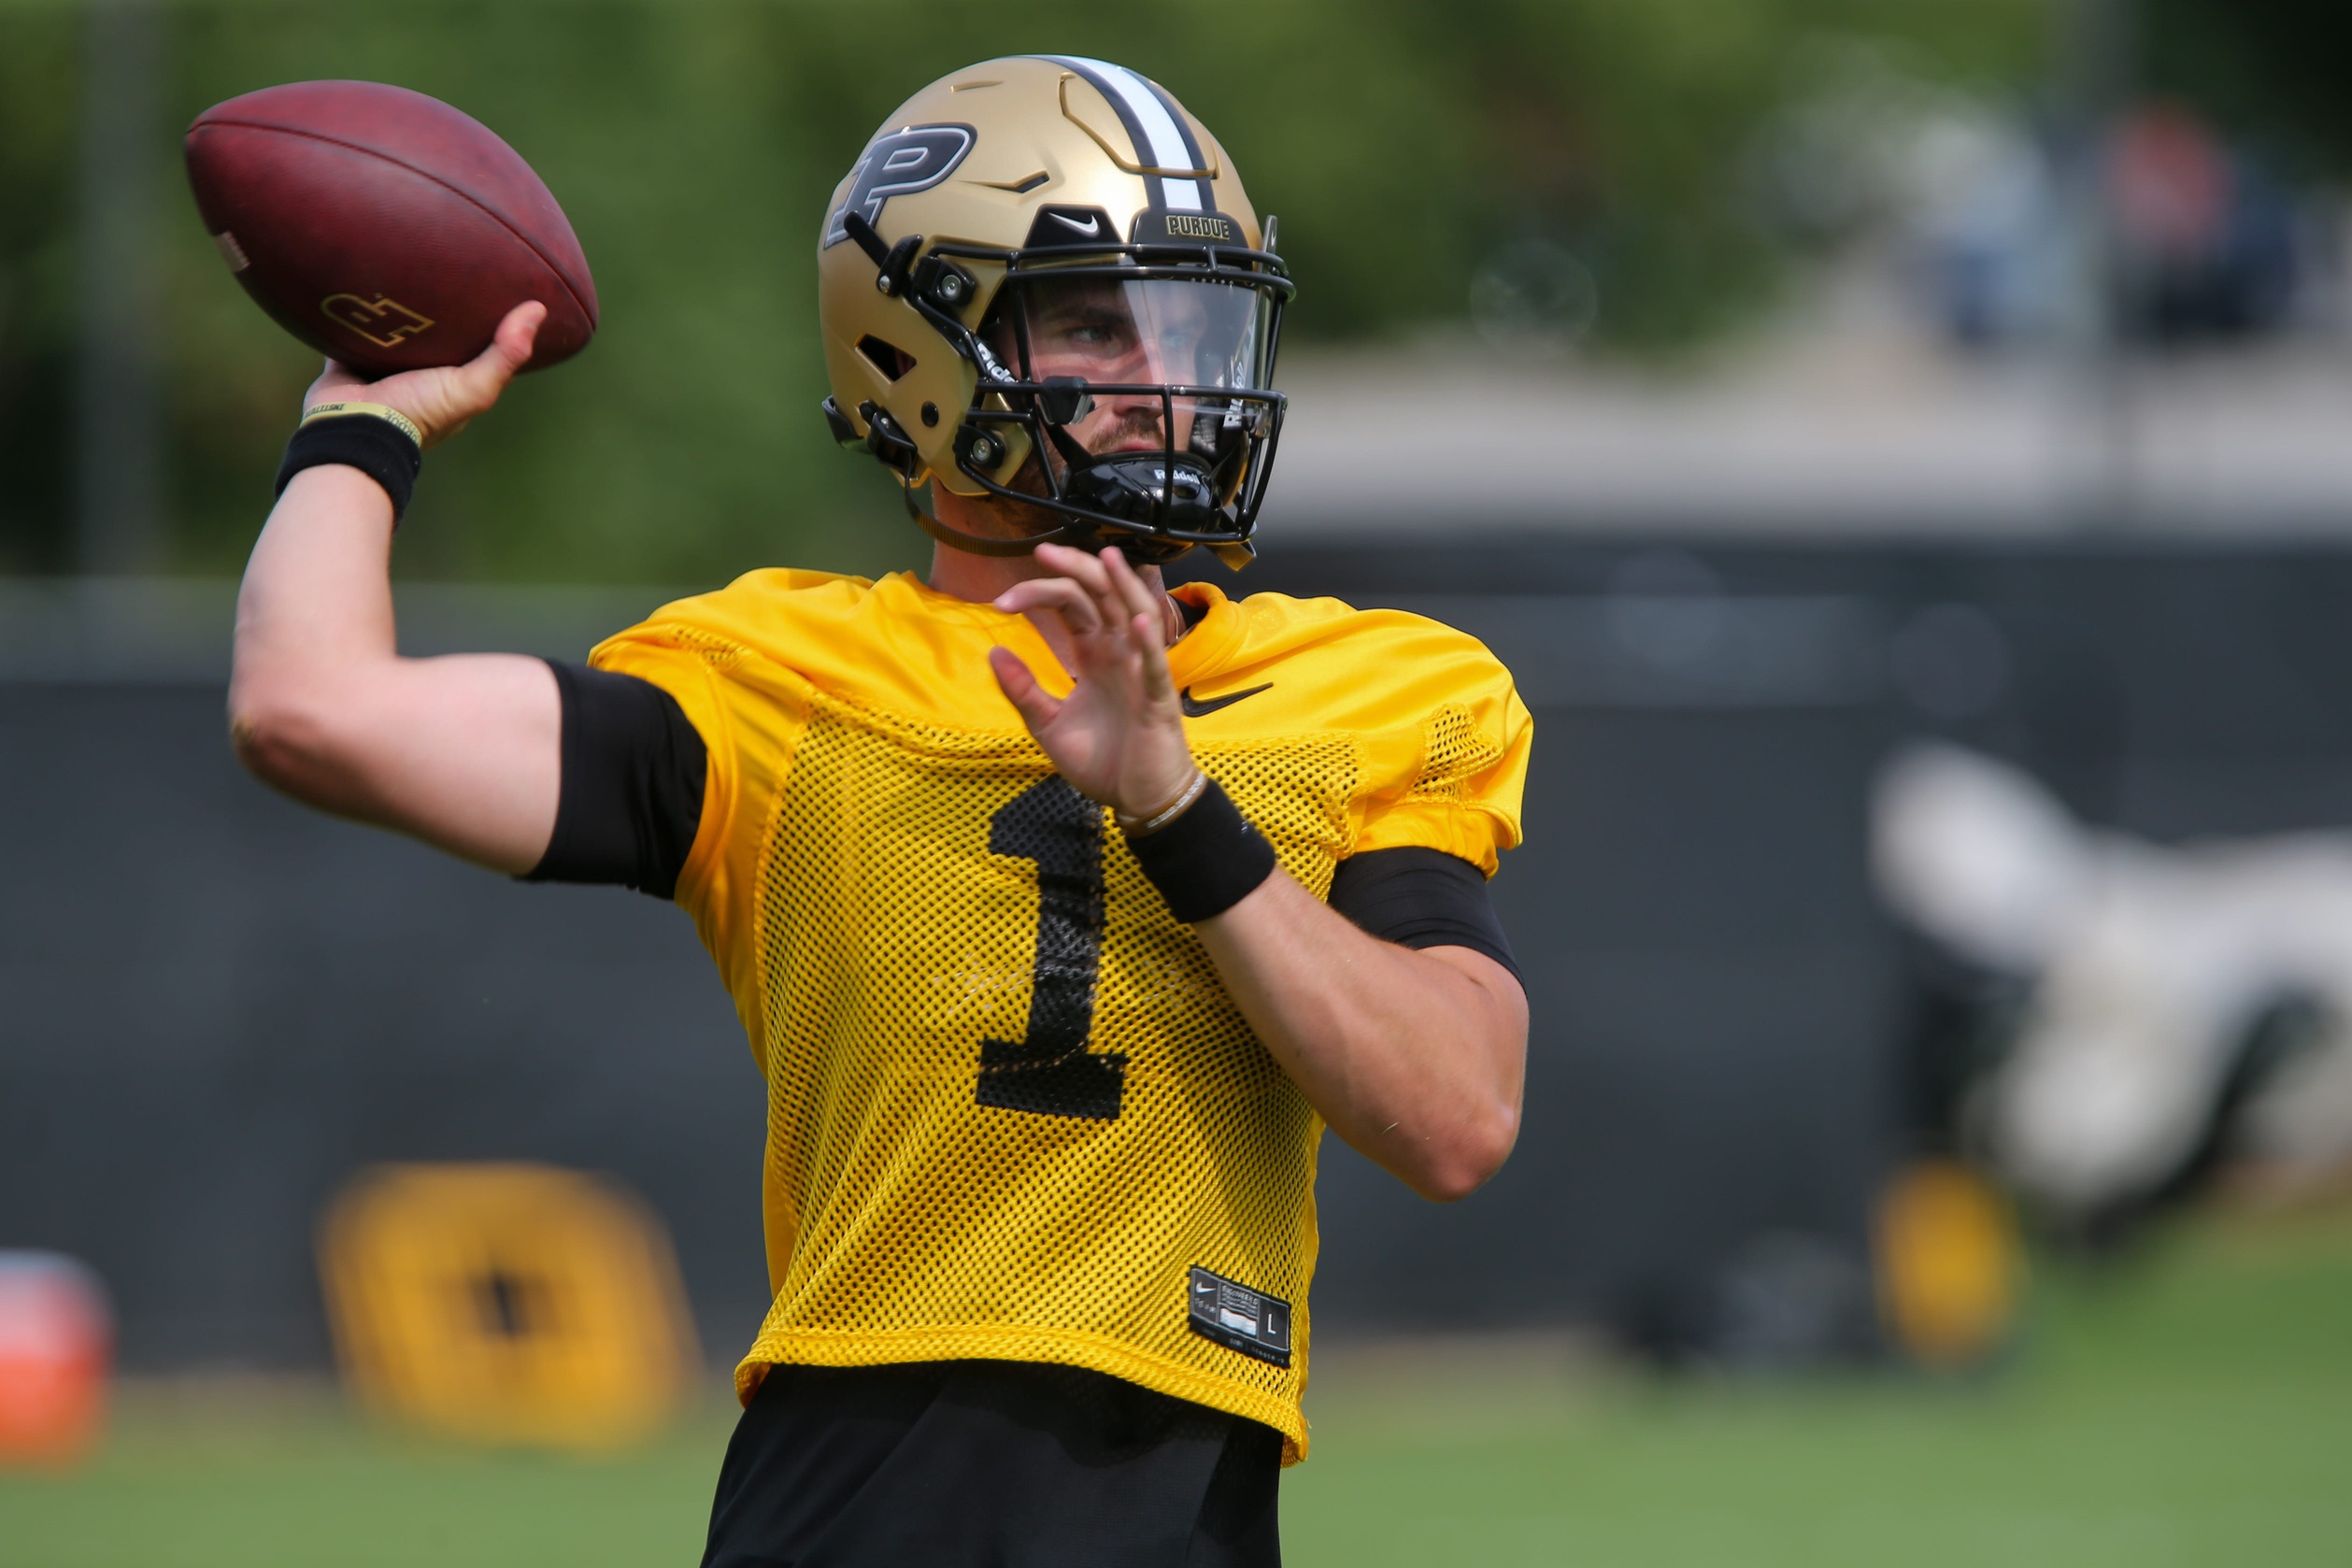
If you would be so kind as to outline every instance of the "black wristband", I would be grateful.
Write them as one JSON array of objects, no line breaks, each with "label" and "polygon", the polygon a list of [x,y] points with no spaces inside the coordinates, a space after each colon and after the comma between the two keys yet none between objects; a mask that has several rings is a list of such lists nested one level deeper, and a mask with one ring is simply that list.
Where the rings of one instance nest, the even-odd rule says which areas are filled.
[{"label": "black wristband", "polygon": [[1210,779],[1198,799],[1173,820],[1150,834],[1126,839],[1130,852],[1179,922],[1190,924],[1222,914],[1262,885],[1274,872],[1278,862],[1273,847],[1241,813],[1221,786]]},{"label": "black wristband", "polygon": [[421,469],[421,451],[416,442],[388,420],[370,414],[349,414],[313,419],[299,427],[289,442],[276,479],[276,493],[281,496],[295,474],[311,467],[329,464],[348,465],[360,470],[381,486],[392,502],[396,525],[406,511]]}]

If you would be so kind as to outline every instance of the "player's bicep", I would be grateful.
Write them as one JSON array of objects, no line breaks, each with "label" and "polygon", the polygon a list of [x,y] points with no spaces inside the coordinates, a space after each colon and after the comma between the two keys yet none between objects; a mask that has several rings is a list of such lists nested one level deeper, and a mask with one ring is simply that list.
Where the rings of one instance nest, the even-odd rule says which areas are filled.
[{"label": "player's bicep", "polygon": [[554,820],[560,772],[561,707],[554,681],[544,661],[516,655],[477,654],[387,661],[309,699],[280,704],[281,712],[253,738],[239,734],[240,748],[264,777],[310,805],[392,828],[492,868],[520,872],[539,859]]},{"label": "player's bicep", "polygon": [[520,656],[486,654],[392,661],[321,705],[312,723],[272,725],[279,734],[297,730],[276,760],[249,759],[274,783],[313,805],[398,830],[483,865],[535,879],[620,884],[670,898],[700,825],[707,761],[703,740],[671,694],[639,677]]}]

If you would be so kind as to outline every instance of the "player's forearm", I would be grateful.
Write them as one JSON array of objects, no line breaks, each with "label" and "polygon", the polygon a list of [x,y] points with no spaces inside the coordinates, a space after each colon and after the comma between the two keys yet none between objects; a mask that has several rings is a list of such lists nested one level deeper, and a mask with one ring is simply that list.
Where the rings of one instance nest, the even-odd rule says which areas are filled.
[{"label": "player's forearm", "polygon": [[335,734],[349,720],[357,691],[386,671],[397,656],[388,564],[393,520],[392,504],[382,488],[354,468],[330,464],[298,472],[279,499],[254,547],[239,593],[230,698],[232,734],[241,757],[260,775],[304,799],[334,787]]},{"label": "player's forearm", "polygon": [[325,465],[297,473],[257,541],[240,593],[230,702],[232,735],[239,756],[257,776],[306,805],[412,834],[478,862],[516,873],[535,865],[549,841],[560,786],[561,707],[551,675],[540,661],[501,654],[405,660],[397,653],[388,562],[392,518],[386,493],[371,479],[348,466]]},{"label": "player's forearm", "polygon": [[1465,949],[1413,950],[1370,937],[1279,872],[1240,904],[1195,927],[1234,1000],[1262,1041],[1335,1133],[1429,1199],[1447,1202],[1466,1195],[1498,1171],[1518,1135],[1526,1037],[1525,1003],[1507,970]]}]

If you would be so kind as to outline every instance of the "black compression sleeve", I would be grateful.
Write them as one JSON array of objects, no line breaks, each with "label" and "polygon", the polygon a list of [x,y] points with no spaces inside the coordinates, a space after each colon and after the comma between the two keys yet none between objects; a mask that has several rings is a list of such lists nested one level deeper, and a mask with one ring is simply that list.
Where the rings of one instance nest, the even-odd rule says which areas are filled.
[{"label": "black compression sleeve", "polygon": [[1486,877],[1478,866],[1433,848],[1411,847],[1366,851],[1343,861],[1334,873],[1329,905],[1371,935],[1415,949],[1456,945],[1485,954],[1523,979],[1493,907]]},{"label": "black compression sleeve", "polygon": [[549,660],[562,700],[561,782],[557,820],[548,850],[525,880],[622,884],[664,899],[674,898],[677,879],[697,836],[704,802],[707,759],[705,742],[671,694],[643,678]]}]

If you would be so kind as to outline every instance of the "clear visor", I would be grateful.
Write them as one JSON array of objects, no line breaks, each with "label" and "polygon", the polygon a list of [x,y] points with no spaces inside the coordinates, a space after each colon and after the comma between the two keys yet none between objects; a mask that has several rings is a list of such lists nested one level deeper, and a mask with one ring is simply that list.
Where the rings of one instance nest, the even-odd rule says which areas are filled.
[{"label": "clear visor", "polygon": [[1264,291],[1247,285],[1160,278],[1132,279],[1098,277],[1021,278],[1011,292],[1019,307],[1011,323],[1016,341],[1006,344],[1020,363],[1022,379],[1034,382],[1075,380],[1092,386],[1162,386],[1240,390],[1266,388],[1271,302]]},{"label": "clear visor", "polygon": [[1017,366],[1018,379],[1044,390],[1033,395],[1034,411],[1054,433],[1040,456],[1053,472],[1055,493],[1062,493],[1070,468],[1089,458],[1100,460],[1156,452],[1164,458],[1153,492],[1162,498],[1186,489],[1205,507],[1220,507],[1233,501],[1247,470],[1250,443],[1263,430],[1276,400],[1268,395],[1274,304],[1266,291],[1247,284],[1096,275],[1023,278],[1010,282],[999,329],[1000,351]]}]

